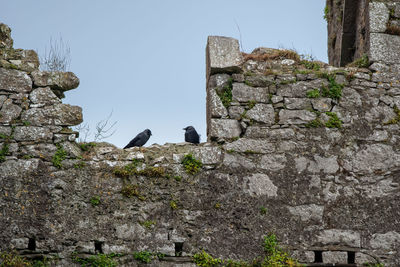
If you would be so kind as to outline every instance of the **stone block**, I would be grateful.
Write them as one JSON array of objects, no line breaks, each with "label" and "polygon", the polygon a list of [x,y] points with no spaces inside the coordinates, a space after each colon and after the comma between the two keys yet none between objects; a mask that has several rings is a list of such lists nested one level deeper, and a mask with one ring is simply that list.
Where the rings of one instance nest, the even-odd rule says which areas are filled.
[{"label": "stone block", "polygon": [[48,161],[51,161],[57,149],[56,145],[50,144],[46,144],[40,143],[42,144],[29,145],[23,146],[19,149],[22,155],[44,159]]},{"label": "stone block", "polygon": [[61,103],[61,101],[53,92],[50,88],[50,87],[41,87],[34,90],[30,93],[29,98],[33,104],[46,105],[50,105],[54,104]]},{"label": "stone block", "polygon": [[215,89],[216,88],[221,89],[226,86],[230,84],[229,83],[231,76],[227,74],[221,74],[216,74],[209,77],[207,88],[211,89]]},{"label": "stone block", "polygon": [[311,101],[313,108],[314,109],[321,112],[326,112],[331,110],[332,106],[332,100],[329,98],[318,98],[316,99],[312,99]]},{"label": "stone block", "polygon": [[223,104],[220,98],[217,94],[215,89],[213,88],[209,89],[208,88],[209,99],[208,106],[210,110],[209,111],[212,118],[224,118],[228,116],[228,114],[227,110]]},{"label": "stone block", "polygon": [[0,123],[10,124],[11,122],[19,117],[21,113],[22,109],[20,106],[13,104],[12,100],[11,99],[7,99],[3,104],[1,109],[0,112]]},{"label": "stone block", "polygon": [[309,109],[312,107],[311,104],[311,100],[307,98],[293,98],[287,97],[284,99],[284,103],[286,108],[291,110],[296,109],[296,110],[303,109]]},{"label": "stone block", "polygon": [[253,108],[247,111],[246,116],[249,119],[266,124],[268,126],[269,126],[275,123],[275,114],[273,106],[270,104],[256,104]]},{"label": "stone block", "polygon": [[13,177],[19,177],[22,175],[27,175],[37,169],[39,164],[39,160],[37,159],[31,159],[27,160],[9,160],[0,164],[0,178]]},{"label": "stone block", "polygon": [[348,257],[347,252],[343,251],[324,251],[322,254],[323,261],[324,263],[335,264],[345,264],[347,263],[347,259]]},{"label": "stone block", "polygon": [[32,89],[32,82],[31,78],[27,75],[27,73],[17,70],[0,68],[0,90],[4,90],[9,92],[18,93],[27,93],[31,91]]},{"label": "stone block", "polygon": [[[11,247],[14,249],[28,249],[29,239],[30,238],[16,238],[11,240]],[[1,24],[0,26],[1,28]]]},{"label": "stone block", "polygon": [[243,58],[239,48],[239,44],[238,40],[232,38],[219,36],[209,36],[208,38],[206,52],[207,76],[217,73],[237,73],[241,71],[241,65]]},{"label": "stone block", "polygon": [[313,173],[318,173],[321,171],[328,174],[332,174],[336,173],[339,169],[339,166],[337,160],[337,156],[327,157],[322,157],[318,155],[314,155],[314,161],[310,161],[310,163],[307,170]]},{"label": "stone block", "polygon": [[230,106],[228,110],[230,118],[232,119],[236,119],[237,120],[241,119],[245,111],[245,108],[242,106]]},{"label": "stone block", "polygon": [[274,185],[268,175],[260,173],[256,173],[249,176],[247,176],[243,177],[243,191],[248,194],[252,196],[259,196],[276,197],[277,195],[278,187]]},{"label": "stone block", "polygon": [[35,71],[31,73],[33,80],[34,85],[38,87],[50,87],[55,93],[58,97],[63,98],[63,92],[79,87],[79,79],[74,73],[70,72],[57,72],[39,71]]},{"label": "stone block", "polygon": [[193,156],[204,164],[217,164],[221,162],[222,160],[222,151],[220,148],[216,147],[199,147],[193,150]]},{"label": "stone block", "polygon": [[372,144],[370,145],[366,145],[358,151],[353,151],[349,150],[345,151],[344,157],[342,165],[345,170],[351,172],[359,174],[371,174],[377,172],[386,172],[392,170],[400,166],[400,154],[398,154],[393,151],[393,147],[385,144]]},{"label": "stone block", "polygon": [[372,249],[385,250],[394,250],[398,249],[398,245],[400,244],[400,236],[399,232],[391,231],[383,234],[374,234],[371,239],[370,242],[370,246]]},{"label": "stone block", "polygon": [[208,128],[208,138],[214,139],[223,138],[232,138],[239,137],[241,133],[241,128],[239,123],[237,120],[227,119],[210,119],[210,124]]},{"label": "stone block", "polygon": [[314,221],[321,222],[322,224],[322,219],[324,210],[324,206],[320,205],[312,204],[308,204],[310,205],[289,206],[288,207],[290,213],[294,216],[295,216],[299,217],[301,221],[306,222],[313,220]]},{"label": "stone block", "polygon": [[279,113],[279,124],[304,124],[313,120],[317,117],[315,113],[305,110],[288,110],[282,109]]},{"label": "stone block", "polygon": [[256,75],[252,76],[246,76],[245,80],[246,82],[247,83],[254,87],[267,87],[272,84],[274,84],[274,76]]},{"label": "stone block", "polygon": [[256,169],[256,165],[252,160],[247,157],[234,153],[236,154],[225,153],[223,161],[223,165],[226,167],[235,169],[244,170],[252,170]]},{"label": "stone block", "polygon": [[369,5],[369,14],[370,32],[372,33],[376,33],[385,32],[387,23],[388,23],[389,19],[389,10],[383,2],[371,2]]},{"label": "stone block", "polygon": [[370,53],[369,58],[371,62],[380,61],[387,64],[396,63],[400,63],[400,50],[397,48],[400,47],[400,36],[391,35],[380,33],[370,33]]},{"label": "stone block", "polygon": [[330,229],[328,230],[324,230],[319,233],[316,238],[316,244],[314,245],[331,246],[343,246],[354,247],[359,248],[361,245],[360,233],[350,230],[334,229]]},{"label": "stone block", "polygon": [[269,101],[268,94],[268,90],[267,88],[259,87],[253,87],[246,85],[242,83],[233,83],[232,95],[232,99],[237,101],[240,102],[245,102],[254,101],[260,103],[268,103]]},{"label": "stone block", "polygon": [[240,152],[261,153],[270,153],[275,151],[275,148],[273,144],[261,139],[256,139],[240,138],[240,139],[228,144],[224,145],[224,149],[227,150],[232,150],[236,152]]},{"label": "stone block", "polygon": [[3,95],[0,95],[0,110],[2,106],[5,101],[7,100],[7,96]]},{"label": "stone block", "polygon": [[285,140],[292,139],[295,137],[295,133],[293,129],[289,128],[279,129],[271,129],[267,127],[253,126],[249,126],[246,130],[245,137],[250,138],[264,138],[270,140]]},{"label": "stone block", "polygon": [[52,139],[53,135],[49,128],[45,127],[27,126],[17,126],[14,131],[14,139],[17,141],[49,141]]},{"label": "stone block", "polygon": [[262,156],[260,161],[259,168],[274,172],[274,171],[278,171],[285,168],[287,160],[284,154],[269,154]]},{"label": "stone block", "polygon": [[71,126],[80,124],[83,120],[82,115],[82,108],[77,106],[72,106],[68,104],[55,104],[57,105],[48,106],[41,108],[32,108],[22,113],[21,118],[23,121],[27,121],[36,126],[45,125],[50,125]]}]

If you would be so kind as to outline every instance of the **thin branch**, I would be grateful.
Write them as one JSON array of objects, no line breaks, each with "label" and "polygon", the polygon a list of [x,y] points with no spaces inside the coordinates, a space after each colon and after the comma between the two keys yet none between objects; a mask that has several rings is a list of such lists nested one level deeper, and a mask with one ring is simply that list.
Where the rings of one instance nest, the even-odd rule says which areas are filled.
[{"label": "thin branch", "polygon": [[242,52],[244,52],[242,45],[242,37],[239,25],[238,24],[234,18],[234,21],[236,25],[239,32],[240,39],[239,40],[240,47]]}]

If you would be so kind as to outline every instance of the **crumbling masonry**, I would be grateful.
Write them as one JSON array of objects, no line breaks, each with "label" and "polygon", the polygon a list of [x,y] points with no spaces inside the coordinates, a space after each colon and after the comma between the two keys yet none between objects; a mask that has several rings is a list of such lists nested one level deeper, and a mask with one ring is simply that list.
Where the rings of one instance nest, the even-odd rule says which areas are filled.
[{"label": "crumbling masonry", "polygon": [[[329,58],[332,65],[302,60],[293,52],[259,47],[248,55],[240,53],[238,42],[232,38],[210,36],[207,45],[207,128],[208,142],[199,145],[183,144],[152,145],[143,152],[135,148],[123,150],[106,143],[82,146],[75,142],[76,134],[69,127],[83,122],[80,107],[61,104],[62,92],[78,87],[79,81],[73,73],[52,73],[40,71],[35,51],[13,49],[9,27],[0,24],[0,251],[14,250],[28,258],[52,257],[54,266],[79,266],[75,260],[99,253],[118,253],[119,266],[141,266],[131,255],[136,251],[150,251],[167,255],[162,259],[156,259],[146,266],[195,266],[190,256],[203,250],[216,257],[248,260],[262,254],[261,240],[269,231],[276,234],[282,246],[301,262],[309,265],[334,264],[360,265],[366,262],[400,266],[400,36],[395,35],[400,19],[400,1],[342,1],[328,0],[326,14],[329,27]],[[190,173],[181,162],[189,153],[203,164],[199,171]],[[356,60],[352,67],[337,68]]]}]

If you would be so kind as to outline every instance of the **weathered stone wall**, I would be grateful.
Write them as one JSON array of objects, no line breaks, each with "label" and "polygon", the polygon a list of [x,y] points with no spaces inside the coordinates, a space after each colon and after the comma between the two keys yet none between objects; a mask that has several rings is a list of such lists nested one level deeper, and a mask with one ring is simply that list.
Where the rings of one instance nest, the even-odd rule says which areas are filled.
[{"label": "weathered stone wall", "polygon": [[[369,69],[346,68],[338,69],[319,62],[302,61],[291,51],[259,48],[249,55],[241,54],[236,40],[224,37],[209,37],[207,48],[207,121],[208,142],[199,145],[181,144],[152,145],[143,149],[134,148],[123,150],[105,142],[86,147],[75,143],[76,134],[67,128],[82,121],[81,108],[61,104],[62,92],[78,86],[78,79],[71,73],[50,73],[38,71],[37,56],[32,52],[13,49],[8,27],[2,25],[0,83],[1,130],[0,201],[0,250],[15,249],[26,257],[56,257],[55,266],[74,266],[73,257],[85,258],[96,253],[118,253],[123,255],[117,258],[121,266],[141,266],[131,255],[136,251],[149,251],[166,254],[164,259],[155,261],[149,266],[193,266],[190,256],[204,249],[215,257],[239,259],[250,259],[263,254],[261,244],[264,234],[274,231],[283,246],[302,262],[357,264],[382,262],[389,266],[398,266],[400,249],[400,126],[400,86],[395,72],[389,72],[389,66],[379,62],[372,64]],[[190,175],[181,161],[189,153],[202,162],[199,172]]]}]

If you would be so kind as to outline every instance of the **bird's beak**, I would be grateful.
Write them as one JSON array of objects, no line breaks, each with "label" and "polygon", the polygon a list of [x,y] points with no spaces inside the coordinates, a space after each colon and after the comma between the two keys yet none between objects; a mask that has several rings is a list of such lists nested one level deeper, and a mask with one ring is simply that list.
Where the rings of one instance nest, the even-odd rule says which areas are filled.
[{"label": "bird's beak", "polygon": [[183,130],[187,130],[187,128],[183,128]]}]

